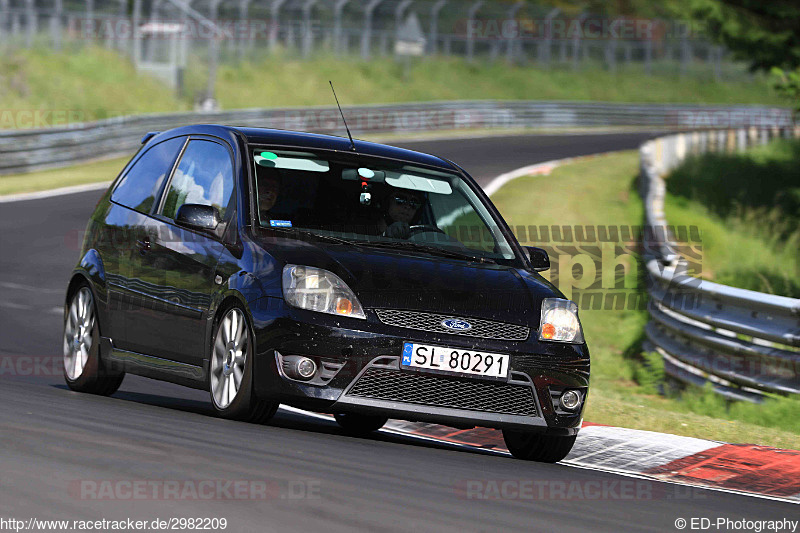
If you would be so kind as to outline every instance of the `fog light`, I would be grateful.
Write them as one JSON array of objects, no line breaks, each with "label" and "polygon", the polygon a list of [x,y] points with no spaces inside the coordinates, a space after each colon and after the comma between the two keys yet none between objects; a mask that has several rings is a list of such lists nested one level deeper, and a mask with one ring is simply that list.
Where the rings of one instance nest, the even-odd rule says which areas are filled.
[{"label": "fog light", "polygon": [[309,379],[313,377],[316,372],[316,365],[314,361],[308,358],[302,358],[297,361],[296,365],[296,369],[297,373],[301,378],[305,379]]},{"label": "fog light", "polygon": [[576,410],[579,406],[581,402],[581,395],[576,391],[572,390],[568,390],[563,393],[560,398],[560,403],[563,408],[571,411]]}]

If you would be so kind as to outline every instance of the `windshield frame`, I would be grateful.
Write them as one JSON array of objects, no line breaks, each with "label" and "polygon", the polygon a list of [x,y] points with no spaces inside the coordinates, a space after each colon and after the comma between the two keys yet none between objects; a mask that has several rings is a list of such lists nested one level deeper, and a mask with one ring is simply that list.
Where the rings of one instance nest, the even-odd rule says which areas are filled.
[{"label": "windshield frame", "polygon": [[[380,166],[382,161],[409,165],[433,171],[450,173],[461,179],[481,203],[511,249],[514,258],[497,258],[492,256],[491,259],[498,264],[528,269],[527,257],[523,249],[497,209],[483,190],[468,173],[458,165],[448,160],[442,159],[453,167],[445,168],[406,159],[353,152],[345,152],[334,149],[288,144],[247,142],[244,153],[248,160],[248,193],[250,197],[248,202],[251,206],[249,226],[265,231],[273,231],[277,235],[286,236],[288,232],[279,230],[283,228],[273,228],[261,226],[259,217],[256,194],[257,167],[252,153],[259,150],[289,151],[294,150],[311,152],[329,159],[341,161],[354,166]],[[357,246],[361,242],[353,240],[353,244]]]}]

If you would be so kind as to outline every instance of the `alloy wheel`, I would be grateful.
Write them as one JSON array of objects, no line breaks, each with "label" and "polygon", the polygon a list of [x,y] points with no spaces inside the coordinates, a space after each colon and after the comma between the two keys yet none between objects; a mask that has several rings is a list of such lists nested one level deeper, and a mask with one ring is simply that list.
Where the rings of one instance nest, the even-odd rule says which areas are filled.
[{"label": "alloy wheel", "polygon": [[93,336],[95,321],[94,305],[91,291],[86,287],[81,287],[71,301],[64,329],[63,349],[65,370],[69,379],[74,381],[82,376],[93,344],[96,340]]},{"label": "alloy wheel", "polygon": [[210,383],[213,400],[219,409],[225,409],[229,407],[236,397],[242,385],[246,361],[250,346],[248,329],[244,315],[238,308],[233,308],[227,312],[219,323],[215,339],[211,367]]}]

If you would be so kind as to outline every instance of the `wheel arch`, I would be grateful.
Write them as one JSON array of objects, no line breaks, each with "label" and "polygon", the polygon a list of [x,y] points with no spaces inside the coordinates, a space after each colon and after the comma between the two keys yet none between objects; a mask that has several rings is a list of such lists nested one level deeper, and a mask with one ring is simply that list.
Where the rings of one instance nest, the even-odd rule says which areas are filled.
[{"label": "wheel arch", "polygon": [[203,363],[206,373],[210,370],[210,364],[216,331],[217,326],[225,312],[235,306],[241,307],[245,312],[249,327],[253,329],[253,320],[251,311],[247,301],[242,293],[236,290],[228,290],[219,296],[219,303],[211,310],[208,319],[208,325],[206,335],[206,352],[204,356]]},{"label": "wheel arch", "polygon": [[102,311],[107,311],[108,298],[106,282],[106,276],[103,262],[98,251],[90,248],[81,258],[70,278],[64,300],[64,312],[66,317],[69,303],[80,285],[87,285],[92,293],[98,315],[99,325],[102,331],[108,331],[107,324],[107,314]]}]

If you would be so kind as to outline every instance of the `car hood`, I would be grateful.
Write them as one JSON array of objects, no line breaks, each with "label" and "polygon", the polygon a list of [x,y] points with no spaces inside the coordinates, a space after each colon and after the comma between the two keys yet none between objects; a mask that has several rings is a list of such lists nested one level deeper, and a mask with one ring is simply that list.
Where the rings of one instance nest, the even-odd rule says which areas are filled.
[{"label": "car hood", "polygon": [[549,297],[563,297],[552,285],[537,274],[508,266],[473,262],[401,250],[390,250],[340,244],[318,243],[292,239],[278,239],[261,245],[282,266],[286,264],[297,264],[321,268],[334,272],[353,290],[364,308],[413,310],[467,317],[483,318],[538,327],[541,299]]}]

